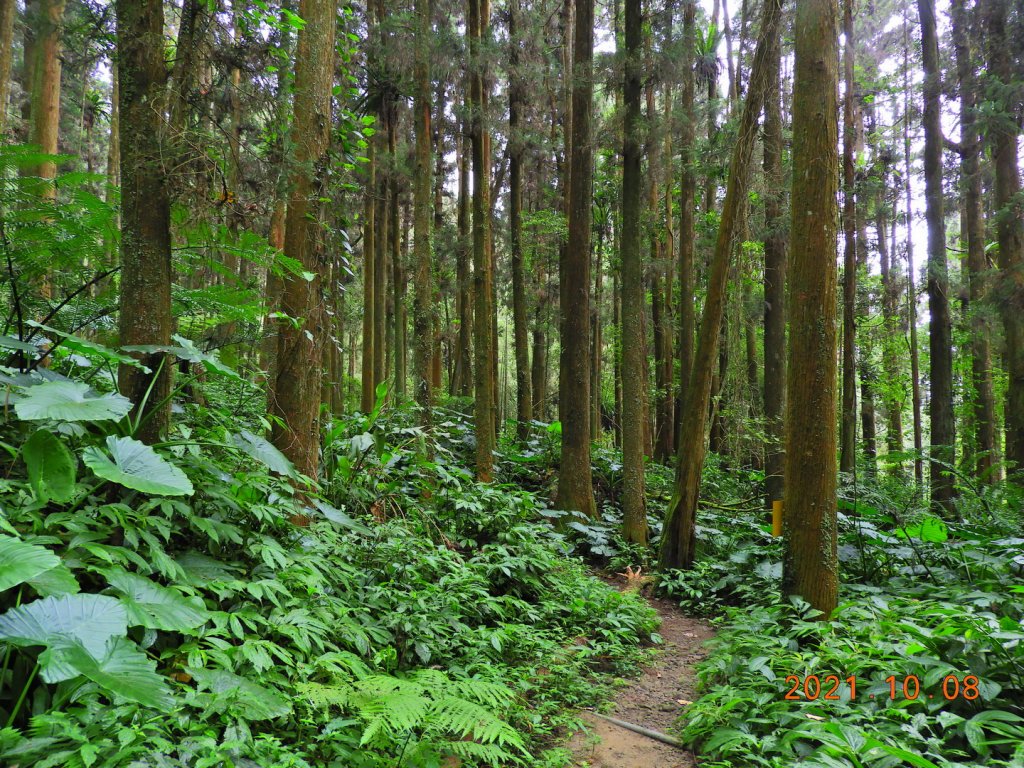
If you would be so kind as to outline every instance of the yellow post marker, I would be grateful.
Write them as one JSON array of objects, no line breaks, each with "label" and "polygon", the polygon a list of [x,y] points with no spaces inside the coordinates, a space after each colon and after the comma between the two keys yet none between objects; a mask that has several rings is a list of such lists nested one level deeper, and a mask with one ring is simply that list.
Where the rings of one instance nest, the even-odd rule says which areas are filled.
[{"label": "yellow post marker", "polygon": [[782,500],[774,500],[772,504],[772,537],[778,537],[782,535],[782,514],[783,504]]}]

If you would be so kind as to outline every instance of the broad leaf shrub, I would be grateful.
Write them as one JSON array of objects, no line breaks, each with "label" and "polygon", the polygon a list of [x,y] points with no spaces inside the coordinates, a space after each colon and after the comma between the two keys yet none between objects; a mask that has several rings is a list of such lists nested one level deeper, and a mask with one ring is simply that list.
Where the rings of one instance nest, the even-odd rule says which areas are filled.
[{"label": "broad leaf shrub", "polygon": [[[739,766],[871,768],[1024,765],[1024,559],[1020,554],[1020,506],[994,494],[982,500],[965,494],[960,511],[965,522],[941,521],[927,513],[900,483],[883,478],[866,487],[846,488],[840,503],[841,604],[831,622],[818,621],[806,603],[780,598],[781,552],[760,512],[733,514],[702,510],[699,537],[703,556],[693,571],[667,573],[659,586],[690,610],[716,615],[717,632],[709,658],[698,667],[702,696],[683,711],[680,723],[683,739],[720,768]],[[963,679],[976,675],[979,695],[971,701],[962,697]],[[822,681],[822,692],[812,701],[802,686],[810,674]],[[962,693],[948,701],[942,692],[947,676],[956,676]],[[838,700],[824,700],[827,675],[839,677]],[[903,682],[916,676],[921,692],[913,700],[903,693]],[[798,700],[785,700],[793,685],[790,674],[799,679]],[[850,700],[849,677],[856,678],[856,697]],[[891,697],[890,675],[895,677],[896,698]]]},{"label": "broad leaf shrub", "polygon": [[[0,763],[13,768],[63,766],[437,766],[450,757],[469,765],[557,765],[560,753],[547,749],[572,718],[571,708],[597,703],[613,677],[636,667],[652,640],[656,620],[648,607],[590,577],[530,494],[510,487],[477,485],[463,463],[468,425],[456,411],[429,436],[414,426],[414,413],[384,406],[326,426],[323,486],[295,493],[306,482],[261,435],[264,424],[238,422],[237,411],[181,402],[174,435],[163,445],[145,446],[132,437],[133,426],[122,398],[99,385],[63,377],[61,364],[43,372],[0,371],[10,408],[0,434],[7,455],[0,490],[0,726]],[[225,374],[219,361],[205,368],[228,402],[248,398],[248,385]],[[99,372],[122,352],[82,345]],[[191,360],[198,353],[180,341],[168,354]],[[301,529],[290,521],[298,511],[312,520]]]}]

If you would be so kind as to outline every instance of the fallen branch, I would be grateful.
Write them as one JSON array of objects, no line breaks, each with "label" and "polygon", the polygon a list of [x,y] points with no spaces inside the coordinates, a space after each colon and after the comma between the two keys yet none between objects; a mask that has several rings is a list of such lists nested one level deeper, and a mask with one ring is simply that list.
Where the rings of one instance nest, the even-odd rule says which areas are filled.
[{"label": "fallen branch", "polygon": [[593,712],[594,715],[613,724],[631,731],[677,748],[684,749],[684,745],[681,741],[663,733],[634,724],[615,718]]}]

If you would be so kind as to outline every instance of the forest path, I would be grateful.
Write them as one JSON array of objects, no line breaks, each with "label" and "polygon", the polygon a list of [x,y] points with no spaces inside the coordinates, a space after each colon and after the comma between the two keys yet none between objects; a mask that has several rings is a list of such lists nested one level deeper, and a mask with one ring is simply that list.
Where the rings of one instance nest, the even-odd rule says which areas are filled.
[{"label": "forest path", "polygon": [[[662,622],[659,632],[664,641],[664,648],[653,664],[644,670],[641,676],[617,694],[609,716],[669,735],[682,705],[696,698],[695,665],[708,654],[703,644],[715,634],[705,621],[685,615],[674,602],[658,599],[648,599],[659,614]],[[582,718],[589,724],[588,731],[575,735],[569,744],[574,756],[574,766],[592,768],[691,768],[697,764],[692,753],[660,742],[607,721],[588,712]]]}]

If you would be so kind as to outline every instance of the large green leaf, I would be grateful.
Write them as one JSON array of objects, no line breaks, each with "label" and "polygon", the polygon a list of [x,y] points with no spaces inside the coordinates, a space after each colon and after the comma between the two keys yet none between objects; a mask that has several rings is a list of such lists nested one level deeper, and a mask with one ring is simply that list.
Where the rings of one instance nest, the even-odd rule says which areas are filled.
[{"label": "large green leaf", "polygon": [[73,678],[78,674],[65,657],[64,651],[70,642],[78,642],[96,658],[103,658],[107,642],[110,638],[124,636],[127,631],[127,617],[125,607],[117,598],[94,594],[78,594],[44,598],[10,610],[0,617],[0,639],[16,646],[45,646],[49,649],[40,658],[43,679],[50,684]]},{"label": "large green leaf", "polygon": [[158,584],[145,577],[117,568],[102,571],[111,587],[119,593],[127,611],[129,625],[139,625],[152,629],[181,632],[200,626],[208,620],[208,613],[203,609],[198,608],[178,591]]},{"label": "large green leaf", "polygon": [[60,565],[61,561],[55,554],[46,548],[28,543],[16,538],[0,534],[0,592],[37,577],[41,574]]},{"label": "large green leaf", "polygon": [[20,419],[27,420],[91,421],[118,420],[130,411],[132,404],[127,398],[115,393],[97,394],[84,384],[70,381],[54,381],[31,387],[15,405],[15,409]]},{"label": "large green leaf", "polygon": [[0,335],[0,348],[8,349],[25,352],[35,355],[37,355],[39,350],[35,345],[6,335]]},{"label": "large green leaf", "polygon": [[150,369],[131,356],[123,354],[96,342],[76,336],[32,320],[27,320],[28,325],[64,339],[60,346],[88,357],[98,358],[108,362],[127,365],[138,368],[149,374]]},{"label": "large green leaf", "polygon": [[74,496],[75,484],[75,460],[71,453],[61,440],[48,430],[42,429],[35,432],[25,443],[22,449],[22,455],[26,465],[30,484],[37,498],[42,501],[52,500],[63,503],[68,501]]},{"label": "large green leaf", "polygon": [[195,669],[189,668],[188,671],[201,687],[214,693],[220,707],[248,720],[257,720],[270,719],[287,715],[291,710],[290,702],[274,690],[254,683],[247,679],[222,669]]},{"label": "large green leaf", "polygon": [[80,590],[80,586],[75,576],[67,566],[62,563],[57,566],[46,571],[28,580],[27,583],[42,597],[56,596],[68,594],[77,594]]},{"label": "large green leaf", "polygon": [[141,492],[156,495],[193,495],[194,489],[190,481],[183,471],[160,456],[149,446],[131,438],[109,436],[106,441],[110,457],[95,446],[87,447],[82,455],[83,462],[101,478]]},{"label": "large green leaf", "polygon": [[948,540],[948,528],[944,521],[937,517],[928,514],[915,524],[896,530],[896,534],[901,538],[906,538],[910,537],[917,538],[925,542],[940,543]]},{"label": "large green leaf", "polygon": [[67,664],[80,674],[114,695],[132,700],[153,708],[167,709],[174,705],[174,699],[165,679],[155,672],[155,662],[151,660],[133,643],[125,637],[115,637],[108,640],[102,653],[97,655],[80,643],[75,642],[62,649],[62,654]]},{"label": "large green leaf", "polygon": [[247,430],[232,435],[232,442],[242,451],[263,464],[273,471],[289,477],[295,476],[296,472],[293,464],[287,457],[266,439]]},{"label": "large green leaf", "polygon": [[178,345],[137,345],[121,347],[123,351],[151,354],[158,352],[163,352],[193,363],[200,363],[208,373],[242,381],[242,377],[234,370],[219,360],[215,354],[202,351],[190,340],[179,335],[173,335],[173,339]]}]

